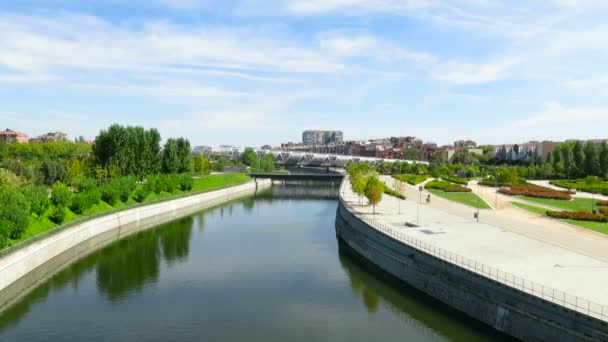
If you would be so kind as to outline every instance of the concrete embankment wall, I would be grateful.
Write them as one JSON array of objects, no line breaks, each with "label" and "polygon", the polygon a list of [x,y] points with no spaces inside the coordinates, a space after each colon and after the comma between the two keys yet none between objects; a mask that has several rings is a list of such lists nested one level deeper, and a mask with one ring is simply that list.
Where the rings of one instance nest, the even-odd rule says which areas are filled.
[{"label": "concrete embankment wall", "polygon": [[232,200],[241,197],[255,194],[256,190],[271,187],[271,180],[258,180],[257,184],[253,181],[241,185],[134,208],[110,214],[78,224],[15,251],[0,259],[0,307],[20,296],[50,275],[54,274],[57,270],[107,244],[135,233],[194,213],[203,209],[212,207]]},{"label": "concrete embankment wall", "polygon": [[497,282],[433,256],[395,239],[376,229],[358,218],[355,213],[351,213],[340,200],[336,217],[336,234],[350,249],[373,264],[404,282],[465,314],[509,335],[525,341],[608,341],[608,325],[604,321],[589,317]]}]

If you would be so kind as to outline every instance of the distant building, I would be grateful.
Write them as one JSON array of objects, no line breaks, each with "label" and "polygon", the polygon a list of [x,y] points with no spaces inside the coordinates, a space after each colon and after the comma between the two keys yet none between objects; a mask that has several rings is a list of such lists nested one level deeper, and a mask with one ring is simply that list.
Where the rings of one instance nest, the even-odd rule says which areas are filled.
[{"label": "distant building", "polygon": [[266,145],[261,146],[261,150],[271,150],[272,148],[272,146],[266,144]]},{"label": "distant building", "polygon": [[11,143],[15,142],[20,143],[28,143],[28,137],[25,133],[14,131],[10,129],[7,128],[6,130],[2,131],[0,131],[0,141],[4,142],[5,143]]},{"label": "distant building", "polygon": [[43,135],[39,136],[38,137],[29,139],[29,142],[43,142],[41,143],[47,142],[66,141],[67,139],[67,134],[62,132],[50,132]]},{"label": "distant building", "polygon": [[473,149],[477,147],[477,143],[475,141],[469,140],[457,140],[459,141],[454,141],[454,147],[457,148],[462,148]]},{"label": "distant building", "polygon": [[192,153],[194,156],[198,156],[203,155],[207,156],[211,154],[212,154],[213,150],[211,146],[207,146],[203,145],[205,146],[196,146],[192,149]]},{"label": "distant building", "polygon": [[327,144],[339,142],[343,142],[343,132],[339,131],[310,130],[302,132],[302,144]]},{"label": "distant building", "polygon": [[494,145],[494,156],[497,161],[508,162],[529,162],[539,157],[546,159],[548,154],[554,151],[559,142],[547,141],[531,141],[527,143],[517,144]]}]

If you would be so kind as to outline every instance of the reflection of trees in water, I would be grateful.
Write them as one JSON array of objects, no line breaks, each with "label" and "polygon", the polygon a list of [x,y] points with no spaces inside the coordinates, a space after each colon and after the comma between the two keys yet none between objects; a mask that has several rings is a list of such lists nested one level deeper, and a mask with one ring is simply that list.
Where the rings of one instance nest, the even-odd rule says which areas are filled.
[{"label": "reflection of trees in water", "polygon": [[289,181],[284,184],[275,184],[269,189],[256,194],[256,199],[264,199],[270,201],[284,199],[309,200],[307,199],[337,199],[339,191],[339,182],[317,181]]},{"label": "reflection of trees in water", "polygon": [[339,260],[342,267],[348,276],[353,293],[361,298],[368,312],[373,313],[378,311],[382,303],[388,304],[387,308],[399,316],[411,327],[422,331],[426,330],[430,335],[441,334],[457,341],[510,341],[509,337],[498,332],[433,299],[427,295],[407,285],[378,269],[367,261],[362,259],[345,244],[339,240]]},{"label": "reflection of trees in water", "polygon": [[[60,290],[70,285],[76,289],[86,273],[95,270],[97,277],[97,284],[99,292],[110,300],[119,299],[132,292],[141,290],[146,283],[154,282],[158,280],[160,269],[160,263],[162,258],[171,264],[185,260],[189,253],[189,248],[193,223],[193,217],[187,217],[158,227],[149,231],[145,231],[118,241],[76,262],[54,276],[48,281],[44,282],[23,298],[0,314],[0,332],[16,324],[27,315],[31,307],[37,303],[44,302],[53,290]],[[202,214],[196,225],[203,226]]]},{"label": "reflection of trees in water", "polygon": [[151,231],[142,232],[134,237],[120,241],[101,251],[99,261],[96,268],[98,289],[101,294],[106,296],[111,300],[119,299],[131,292],[140,291],[146,283],[156,282],[159,276],[161,256],[169,263],[184,260],[188,253],[192,227],[192,216],[163,225]]}]

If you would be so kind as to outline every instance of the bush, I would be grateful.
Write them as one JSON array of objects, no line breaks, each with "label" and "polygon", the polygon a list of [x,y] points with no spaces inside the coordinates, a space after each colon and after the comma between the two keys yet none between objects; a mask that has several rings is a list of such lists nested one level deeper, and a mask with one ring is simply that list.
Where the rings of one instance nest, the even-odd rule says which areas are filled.
[{"label": "bush", "polygon": [[101,199],[107,203],[113,206],[114,205],[118,202],[120,195],[117,188],[112,183],[108,183],[101,187]]},{"label": "bush", "polygon": [[556,180],[550,181],[550,184],[560,187],[570,189],[575,189],[581,191],[592,193],[600,194],[600,193],[604,194],[608,194],[608,183],[601,183],[599,182],[595,184],[591,184],[587,183],[582,179],[574,181],[560,180]]},{"label": "bush", "polygon": [[404,200],[406,199],[406,196],[402,194],[401,194],[387,186],[383,184],[384,186],[384,193],[391,196]]},{"label": "bush", "polygon": [[183,174],[179,176],[179,186],[180,190],[184,191],[184,192],[193,190],[192,189],[194,184],[194,180],[193,179],[190,175],[186,174]]},{"label": "bush", "polygon": [[602,215],[607,216],[608,214],[608,208],[599,208],[599,211]]},{"label": "bush", "polygon": [[179,187],[180,182],[177,175],[166,175],[162,177],[163,187],[163,191],[170,193],[174,193]]},{"label": "bush", "polygon": [[161,179],[161,176],[157,175],[150,175],[146,177],[146,181],[145,188],[150,192],[157,193],[155,194],[160,194],[163,190],[163,183]]},{"label": "bush", "polygon": [[567,219],[583,221],[602,222],[608,222],[608,216],[599,215],[584,211],[575,211],[577,212],[569,211],[550,211],[550,210],[546,212],[547,216],[560,219]]},{"label": "bush", "polygon": [[72,195],[68,187],[64,183],[58,182],[53,185],[52,189],[51,202],[56,206],[61,206],[65,207],[69,205]]},{"label": "bush", "polygon": [[135,190],[136,186],[135,178],[131,177],[123,177],[118,179],[117,179],[112,182],[118,194],[119,199],[123,202],[127,202],[130,197],[132,192]]},{"label": "bush", "polygon": [[398,180],[403,182],[407,182],[408,184],[415,185],[419,184],[427,180],[430,177],[427,175],[413,175],[401,174],[399,175],[392,175],[392,177]]},{"label": "bush", "polygon": [[513,186],[509,188],[501,188],[497,192],[508,195],[517,196],[521,195],[539,198],[543,198],[561,200],[569,200],[572,198],[569,192],[565,191],[559,191],[531,184],[524,185]]},{"label": "bush", "polygon": [[76,190],[79,192],[86,192],[91,190],[97,188],[97,181],[94,179],[90,178],[86,178],[81,181],[75,183]]},{"label": "bush", "polygon": [[441,178],[449,182],[458,184],[463,185],[468,185],[468,182],[469,180],[465,178],[451,177],[447,176],[449,177],[443,177]]},{"label": "bush", "polygon": [[66,215],[66,208],[63,206],[56,206],[53,210],[50,216],[51,221],[57,224],[61,224],[65,219]]},{"label": "bush", "polygon": [[136,189],[133,195],[134,200],[139,203],[141,203],[145,201],[149,194],[150,193],[147,188],[143,187]]},{"label": "bush", "polygon": [[425,185],[426,190],[427,189],[435,189],[442,190],[446,192],[471,192],[473,191],[469,188],[464,187],[460,185],[456,185],[449,182],[443,181],[431,181]]},{"label": "bush", "polygon": [[598,201],[596,204],[599,206],[608,206],[608,201],[602,200]]},{"label": "bush", "polygon": [[26,198],[22,193],[15,191],[4,191],[0,196],[0,245],[5,246],[9,237],[12,239],[20,239],[28,228],[30,219],[29,204]]},{"label": "bush", "polygon": [[43,187],[35,187],[31,186],[24,189],[23,193],[29,203],[30,213],[35,214],[38,216],[42,216],[50,204],[50,202],[47,190]]}]

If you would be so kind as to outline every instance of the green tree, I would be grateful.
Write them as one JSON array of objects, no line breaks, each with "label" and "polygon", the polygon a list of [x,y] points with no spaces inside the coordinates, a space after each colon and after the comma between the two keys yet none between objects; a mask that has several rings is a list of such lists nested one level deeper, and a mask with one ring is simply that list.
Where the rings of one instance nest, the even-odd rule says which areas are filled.
[{"label": "green tree", "polygon": [[574,155],[572,146],[569,144],[564,144],[561,149],[562,155],[561,153],[562,158],[563,170],[565,174],[568,179],[576,172],[575,169]]},{"label": "green tree", "polygon": [[367,183],[367,178],[362,176],[356,176],[351,178],[351,185],[354,193],[358,195],[359,197],[359,201],[361,201],[361,197],[365,195],[365,191]]},{"label": "green tree", "polygon": [[30,209],[29,204],[25,196],[21,193],[12,189],[11,191],[6,191],[0,194],[0,245],[5,246],[9,236],[12,239],[20,239],[27,229],[29,225],[30,215],[29,211]]},{"label": "green tree", "polygon": [[275,165],[273,156],[269,152],[262,157],[260,161],[260,165],[261,171],[266,172],[273,172],[275,169]]},{"label": "green tree", "polygon": [[601,174],[600,156],[599,152],[595,143],[590,141],[585,144],[584,151],[585,156],[584,159],[584,171],[585,175],[590,176],[600,176]]},{"label": "green tree", "polygon": [[166,142],[163,148],[162,155],[162,172],[169,174],[173,174],[189,172],[191,167],[191,157],[190,144],[188,140],[183,138],[169,138]]},{"label": "green tree", "polygon": [[368,200],[369,204],[373,205],[373,213],[375,216],[375,206],[381,201],[384,190],[384,185],[376,176],[372,176],[367,179],[365,190],[365,195]]},{"label": "green tree", "polygon": [[572,148],[573,156],[573,169],[575,173],[575,177],[580,177],[584,175],[584,169],[585,155],[582,142],[578,139],[574,144]]},{"label": "green tree", "polygon": [[247,147],[241,157],[243,163],[248,166],[253,167],[257,166],[257,161],[258,157],[256,153],[253,148]]},{"label": "green tree", "polygon": [[65,207],[69,205],[72,195],[68,187],[64,183],[58,182],[53,185],[52,189],[51,202],[57,207]]},{"label": "green tree", "polygon": [[42,216],[49,206],[50,202],[46,188],[42,187],[29,186],[23,190],[23,193],[29,203],[30,212],[38,216],[38,217]]},{"label": "green tree", "polygon": [[194,158],[193,163],[194,172],[197,174],[207,175],[210,174],[211,170],[211,163],[205,156],[201,155],[199,156]]},{"label": "green tree", "polygon": [[604,141],[601,146],[599,154],[600,168],[600,175],[603,177],[608,177],[608,142]]},{"label": "green tree", "polygon": [[69,177],[68,173],[64,164],[62,161],[56,160],[47,159],[41,165],[40,169],[43,179],[44,184],[48,185],[52,185],[57,182],[67,182]]}]

